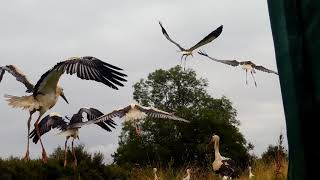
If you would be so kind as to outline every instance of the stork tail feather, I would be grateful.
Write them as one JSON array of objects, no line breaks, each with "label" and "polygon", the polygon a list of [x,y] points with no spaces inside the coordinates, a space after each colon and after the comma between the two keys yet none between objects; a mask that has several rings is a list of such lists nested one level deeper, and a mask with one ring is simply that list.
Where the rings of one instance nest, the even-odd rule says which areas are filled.
[{"label": "stork tail feather", "polygon": [[8,98],[5,100],[9,103],[8,104],[14,108],[19,108],[26,109],[30,110],[39,109],[39,104],[34,98],[31,94],[31,96],[23,96],[19,97],[19,96],[6,95],[3,97]]}]

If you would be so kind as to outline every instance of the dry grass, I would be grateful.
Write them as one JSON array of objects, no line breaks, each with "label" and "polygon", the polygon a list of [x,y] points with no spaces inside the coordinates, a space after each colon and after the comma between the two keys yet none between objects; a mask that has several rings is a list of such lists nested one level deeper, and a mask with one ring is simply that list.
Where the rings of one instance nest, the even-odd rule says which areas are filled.
[{"label": "dry grass", "polygon": [[[255,180],[283,180],[287,179],[287,170],[288,166],[287,162],[282,162],[282,167],[280,171],[280,175],[276,176],[276,166],[274,162],[271,164],[266,164],[262,162],[257,162],[255,166],[252,168],[252,172],[255,176],[250,179]],[[164,169],[158,168],[157,174],[160,180],[182,180],[186,173],[186,169],[177,169],[179,170],[171,169]],[[191,180],[220,180],[219,176],[209,169],[202,169],[195,167],[191,167]],[[151,168],[146,169],[134,169],[131,173],[129,180],[154,180],[153,169]],[[249,179],[248,176],[248,172],[243,172],[243,174],[239,180],[245,180]]]}]

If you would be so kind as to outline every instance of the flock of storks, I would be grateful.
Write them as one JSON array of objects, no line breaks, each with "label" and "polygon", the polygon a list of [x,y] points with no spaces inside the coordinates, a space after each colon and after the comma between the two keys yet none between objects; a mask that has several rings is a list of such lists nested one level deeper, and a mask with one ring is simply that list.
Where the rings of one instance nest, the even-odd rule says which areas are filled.
[{"label": "flock of storks", "polygon": [[[27,148],[24,159],[29,161],[29,138],[35,143],[40,141],[42,152],[42,161],[47,162],[47,155],[41,139],[41,136],[55,128],[59,129],[66,138],[65,143],[65,157],[64,166],[67,166],[67,141],[72,136],[72,151],[74,158],[74,166],[78,165],[73,145],[74,139],[79,138],[78,129],[87,125],[95,124],[107,131],[111,131],[111,128],[115,128],[116,124],[113,119],[115,117],[125,117],[126,121],[130,121],[135,127],[136,132],[140,137],[141,131],[138,125],[137,121],[143,119],[147,116],[155,118],[169,119],[184,122],[189,122],[188,120],[178,117],[173,114],[151,107],[145,107],[138,104],[131,104],[123,108],[112,111],[109,113],[104,113],[94,108],[82,108],[70,118],[53,112],[43,118],[41,117],[55,105],[60,95],[67,103],[69,103],[64,94],[63,88],[58,85],[60,78],[63,74],[77,75],[80,79],[91,80],[103,83],[113,89],[117,90],[119,86],[123,86],[123,82],[126,82],[126,74],[122,73],[122,69],[118,67],[102,61],[100,59],[91,56],[73,57],[58,63],[42,75],[35,85],[25,76],[23,72],[13,65],[8,65],[0,67],[0,83],[3,78],[4,73],[7,72],[11,74],[27,88],[26,93],[32,93],[24,96],[5,95],[6,100],[11,107],[16,108],[21,108],[29,111],[29,116],[27,126],[28,131],[27,136]],[[238,174],[236,166],[233,160],[221,156],[219,152],[219,135],[213,135],[210,143],[214,143],[215,159],[212,165],[214,171],[221,174],[225,178],[235,178]],[[192,47],[187,50],[171,39],[161,22],[159,22],[163,35],[171,42],[177,46],[182,54],[181,59],[181,65],[184,57],[185,63],[188,56],[193,56],[192,52],[202,46],[216,39],[222,32],[223,27],[222,25],[213,31]],[[265,71],[264,72],[277,74],[277,72],[255,64],[250,61],[224,60],[216,59],[201,51],[197,53],[212,60],[218,62],[233,66],[241,65],[246,72],[246,84],[247,82],[247,72],[250,72],[254,80],[256,87],[257,85],[254,76],[255,70]],[[30,133],[30,127],[32,116],[37,110],[40,114],[34,124],[34,128]],[[87,121],[83,121],[83,113],[86,114]],[[190,170],[187,170],[188,174],[190,174]]]}]

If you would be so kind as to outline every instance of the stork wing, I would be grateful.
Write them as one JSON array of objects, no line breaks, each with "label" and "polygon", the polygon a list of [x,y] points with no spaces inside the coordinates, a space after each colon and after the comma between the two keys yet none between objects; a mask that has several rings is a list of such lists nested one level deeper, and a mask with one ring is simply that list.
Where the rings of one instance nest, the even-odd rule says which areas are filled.
[{"label": "stork wing", "polygon": [[127,114],[125,113],[128,113],[131,108],[130,104],[129,106],[124,107],[126,108],[120,108],[122,109],[115,110],[107,114],[102,115],[95,119],[88,122],[86,123],[89,124],[103,122],[112,120],[113,123],[114,121],[113,122],[112,118],[117,117],[121,118]]},{"label": "stork wing", "polygon": [[[66,129],[68,125],[67,124],[63,119],[61,116],[54,115],[52,116],[48,115],[42,119],[39,124],[39,125],[40,136],[48,132],[52,129],[57,128],[61,130],[62,130]],[[38,142],[39,138],[39,137],[37,134],[35,129],[33,129],[33,131],[29,134],[29,138],[32,139],[35,144]]]},{"label": "stork wing", "polygon": [[27,89],[26,92],[32,92],[34,87],[34,86],[27,78],[22,71],[17,68],[16,66],[12,65],[5,65],[7,66],[0,67],[0,83],[2,79],[5,72],[6,71],[13,75],[16,79],[18,81],[22,83],[26,86]]},{"label": "stork wing", "polygon": [[172,119],[171,120],[181,121],[189,123],[190,121],[184,119],[176,116],[171,113],[166,112],[152,107],[145,107],[140,105],[136,105],[137,108],[141,111],[145,113],[149,116],[153,118]]},{"label": "stork wing", "polygon": [[239,169],[235,161],[231,159],[226,159],[228,160],[222,160],[222,164],[220,170],[223,175],[226,175],[230,177],[237,177],[239,174]]},{"label": "stork wing", "polygon": [[78,113],[79,114],[82,116],[83,111],[84,112],[88,115],[87,116],[88,121],[84,122],[74,123],[70,124],[70,127],[74,128],[78,128],[83,126],[85,125],[94,124],[92,123],[96,124],[102,128],[110,132],[111,132],[111,128],[109,127],[115,128],[116,124],[111,118],[107,118],[103,121],[98,121],[100,122],[93,121],[97,118],[104,115],[102,112],[97,109],[93,108],[81,108]]},{"label": "stork wing", "polygon": [[222,32],[223,28],[223,25],[221,25],[221,26],[217,28],[217,29],[213,31],[205,37],[195,45],[187,50],[188,51],[192,51],[212,41],[218,37]]},{"label": "stork wing", "polygon": [[266,68],[262,66],[255,66],[254,68],[261,71],[269,73],[273,73],[278,75],[278,73],[272,70]]},{"label": "stork wing", "polygon": [[214,61],[225,64],[233,66],[237,66],[241,63],[235,60],[219,60],[215,58],[211,57],[205,53],[201,51],[197,52],[201,55],[205,56]]},{"label": "stork wing", "polygon": [[93,80],[104,84],[114,89],[118,89],[119,88],[115,85],[122,86],[124,85],[120,81],[127,81],[122,77],[126,77],[126,75],[118,71],[123,69],[104,62],[94,57],[88,56],[84,56],[86,57],[72,58],[58,63],[51,69],[42,75],[40,79],[37,83],[34,90],[34,95],[41,93],[45,93],[49,91],[55,90],[55,89],[60,78],[63,73],[66,73],[71,75],[76,73],[79,78],[87,80]]},{"label": "stork wing", "polygon": [[181,51],[182,51],[186,50],[183,48],[177,43],[171,39],[166,31],[162,25],[162,24],[159,20],[159,23],[161,27],[163,35],[171,42],[177,46]]}]

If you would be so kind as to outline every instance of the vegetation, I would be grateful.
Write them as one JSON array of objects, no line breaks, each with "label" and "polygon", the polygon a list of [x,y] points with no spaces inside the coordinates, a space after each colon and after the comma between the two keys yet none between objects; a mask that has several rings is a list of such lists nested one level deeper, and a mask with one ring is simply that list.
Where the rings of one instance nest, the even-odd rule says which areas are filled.
[{"label": "vegetation", "polygon": [[74,168],[73,163],[73,157],[70,150],[68,153],[68,165],[66,169],[63,168],[64,155],[64,151],[59,147],[49,156],[48,164],[44,164],[40,159],[36,160],[25,161],[20,159],[11,157],[5,160],[0,159],[0,180],[23,179],[79,179],[80,176],[82,180],[83,179],[127,179],[129,172],[123,169],[116,165],[105,165],[103,162],[103,155],[100,153],[90,154],[85,150],[83,145],[78,145],[75,149],[78,161],[78,165],[77,168]]},{"label": "vegetation", "polygon": [[249,147],[244,137],[239,131],[238,127],[240,123],[236,118],[236,110],[232,107],[232,103],[225,97],[219,98],[213,98],[205,91],[208,85],[206,80],[201,78],[197,78],[196,73],[190,69],[183,71],[179,65],[168,70],[157,70],[149,75],[147,79],[142,79],[134,85],[134,99],[143,105],[155,107],[169,112],[173,112],[178,116],[182,117],[191,121],[191,123],[183,123],[158,119],[147,119],[140,124],[143,130],[142,137],[137,137],[130,125],[125,125],[120,136],[119,148],[113,156],[116,164],[131,166],[138,163],[140,166],[151,165],[159,165],[163,167],[181,167],[186,165],[207,166],[213,158],[213,147],[208,145],[213,133],[218,134],[221,138],[221,144],[220,148],[223,155],[235,159],[244,169],[249,162]]},{"label": "vegetation", "polygon": [[270,145],[260,159],[248,152],[255,147],[250,143],[248,143],[238,129],[240,123],[236,118],[237,113],[232,104],[226,97],[214,98],[209,95],[206,90],[208,85],[206,80],[198,77],[194,71],[189,69],[184,72],[179,65],[168,70],[157,70],[149,75],[147,79],[142,79],[134,85],[134,91],[133,96],[135,100],[143,105],[155,107],[169,112],[173,112],[178,116],[190,120],[190,123],[148,118],[139,122],[143,132],[140,138],[136,135],[134,127],[128,123],[124,124],[119,142],[119,147],[113,155],[114,163],[110,165],[103,164],[103,155],[99,153],[91,154],[86,151],[83,145],[77,146],[76,151],[78,165],[75,169],[72,163],[74,158],[68,150],[68,165],[66,169],[63,168],[64,154],[63,150],[59,147],[49,156],[48,164],[44,164],[41,160],[33,160],[26,162],[17,158],[0,159],[0,179],[105,179],[120,180],[124,179],[141,180],[153,179],[153,168],[157,167],[160,180],[167,180],[182,179],[187,168],[191,168],[192,179],[203,180],[220,179],[212,170],[211,164],[214,158],[213,146],[208,145],[213,133],[220,135],[220,151],[222,155],[234,159],[243,169],[241,179],[247,179],[248,175],[247,166],[251,164],[254,178],[259,180],[286,179],[287,167],[287,153],[282,144],[284,136],[280,135],[277,145]]},{"label": "vegetation", "polygon": [[[79,162],[77,167],[75,170],[72,164],[72,155],[70,150],[68,153],[68,165],[66,169],[63,168],[63,150],[59,147],[50,155],[48,163],[44,164],[40,159],[27,161],[12,157],[5,160],[0,160],[0,180],[25,179],[89,179],[124,180],[154,180],[153,170],[153,166],[148,165],[143,167],[137,166],[131,167],[119,166],[114,164],[108,165],[103,164],[103,156],[99,153],[91,154],[86,151],[83,145],[81,145],[76,147],[76,151]],[[221,178],[213,172],[209,163],[207,167],[191,166],[177,167],[179,168],[169,167],[164,168],[156,166],[158,170],[157,174],[161,180],[181,180],[185,174],[187,168],[191,168],[191,175],[192,179],[203,180],[219,180]],[[275,174],[277,164],[264,161],[262,158],[257,160],[253,163],[252,172],[255,176],[251,179],[268,180],[275,180],[273,179],[284,180],[287,176],[287,161],[284,159],[281,163],[281,170],[279,175]],[[241,176],[240,180],[248,179],[248,171],[245,170]]]}]

